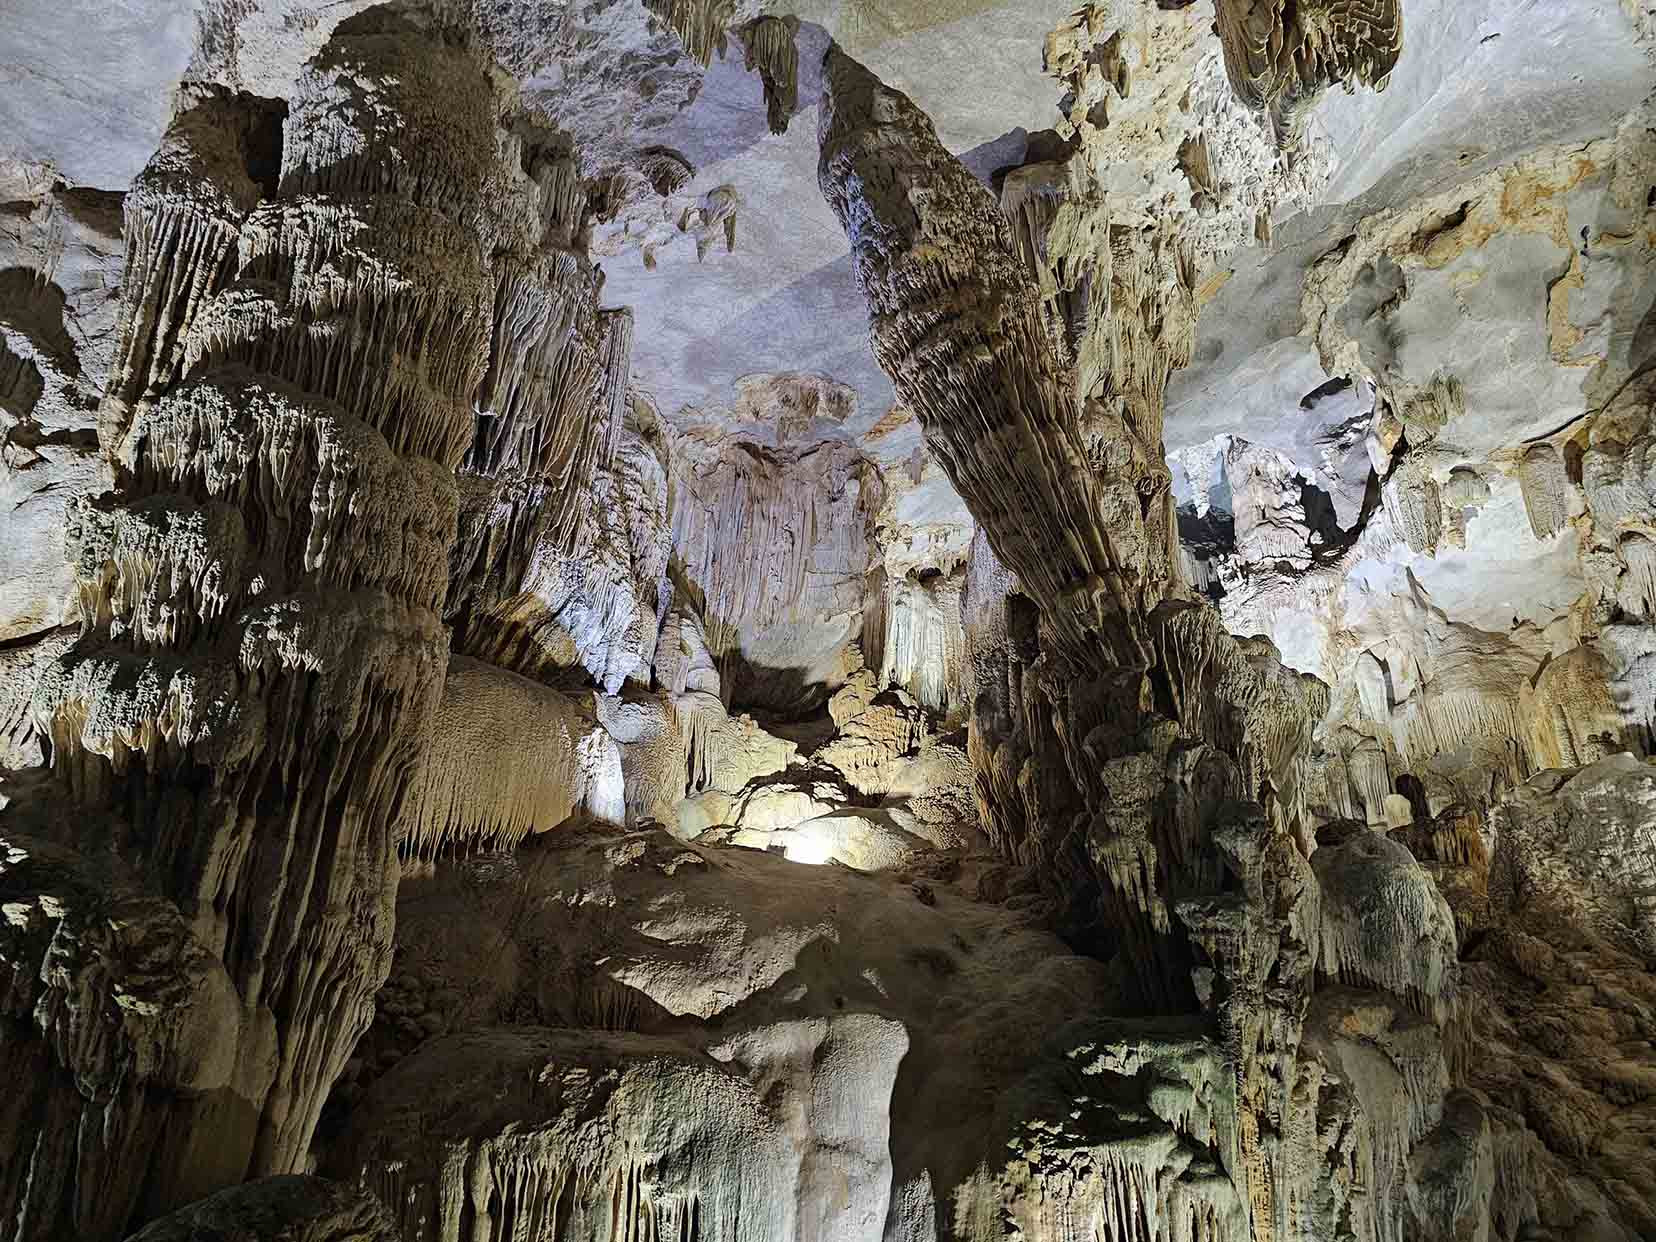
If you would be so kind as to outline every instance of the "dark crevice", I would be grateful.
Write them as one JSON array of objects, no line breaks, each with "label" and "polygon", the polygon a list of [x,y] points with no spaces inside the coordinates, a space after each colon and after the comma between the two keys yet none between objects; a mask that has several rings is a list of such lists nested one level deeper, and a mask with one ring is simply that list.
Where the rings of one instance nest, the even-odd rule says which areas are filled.
[{"label": "dark crevice", "polygon": [[1305,511],[1308,529],[1321,535],[1322,544],[1310,546],[1311,559],[1316,566],[1333,564],[1352,547],[1363,532],[1382,499],[1382,486],[1379,476],[1371,468],[1367,480],[1363,499],[1357,519],[1350,528],[1340,528],[1332,500],[1328,493],[1302,480],[1301,501]]},{"label": "dark crevice", "polygon": [[246,108],[249,118],[248,126],[244,140],[243,157],[248,178],[259,185],[264,196],[273,197],[277,195],[282,164],[283,132],[288,110],[285,102],[257,97],[243,93],[238,95],[237,102]]},{"label": "dark crevice", "polygon": [[1468,199],[1446,215],[1431,221],[1417,231],[1411,241],[1411,248],[1417,252],[1424,252],[1440,237],[1453,231],[1466,222],[1472,203]]},{"label": "dark crevice", "polygon": [[5,438],[5,443],[31,450],[47,447],[67,447],[79,452],[91,453],[98,451],[99,443],[97,431],[91,428],[63,429],[43,433],[37,425],[31,422],[23,422],[12,428]]},{"label": "dark crevice", "polygon": [[1299,408],[1304,411],[1309,411],[1322,401],[1349,389],[1353,386],[1350,377],[1341,376],[1329,379],[1303,396],[1299,403]]},{"label": "dark crevice", "polygon": [[[1198,561],[1210,561],[1235,552],[1235,515],[1212,506],[1205,515],[1198,515],[1194,505],[1187,504],[1177,507],[1176,516],[1180,544]],[[1224,594],[1224,587],[1216,579],[1207,585],[1204,593],[1216,603]]]}]

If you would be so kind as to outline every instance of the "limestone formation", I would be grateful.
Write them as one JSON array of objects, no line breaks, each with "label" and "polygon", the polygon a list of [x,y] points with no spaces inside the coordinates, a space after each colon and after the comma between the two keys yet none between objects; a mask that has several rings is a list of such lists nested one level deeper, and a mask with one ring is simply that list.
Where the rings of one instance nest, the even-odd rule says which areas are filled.
[{"label": "limestone formation", "polygon": [[[29,1087],[13,1126],[3,1208],[26,1236],[116,1237],[131,1223],[239,1178],[300,1168],[326,1093],[367,1021],[388,961],[400,816],[442,686],[448,640],[438,620],[454,526],[454,469],[465,449],[491,321],[490,260],[542,233],[544,190],[497,156],[498,95],[481,62],[439,29],[383,15],[345,27],[299,79],[283,129],[279,172],[265,163],[274,113],[212,92],[184,112],[127,202],[125,318],[99,429],[117,467],[113,493],[76,502],[67,531],[83,634],[41,677],[33,710],[50,745],[54,787],[20,790],[6,821],[12,845],[7,881],[21,903],[11,927],[8,1056]],[[148,986],[183,987],[200,1002],[145,998],[121,981],[130,950],[96,932],[98,875],[111,868],[131,895],[134,943],[154,939]],[[172,1016],[106,1037],[92,1034],[129,1007]],[[384,75],[396,89],[370,106],[363,84]],[[175,983],[159,957],[192,963]]]},{"label": "limestone formation", "polygon": [[[1135,488],[1146,465],[1142,451],[1115,470],[1095,473],[1085,458],[1073,380],[1048,345],[1035,283],[1013,251],[1010,227],[990,197],[941,146],[928,120],[907,100],[835,48],[824,63],[820,181],[853,241],[861,285],[869,297],[876,355],[898,385],[899,398],[920,413],[931,445],[1002,558],[1051,611],[1048,623],[1068,653],[1097,641],[1132,659],[1145,649],[1140,616],[1160,599],[1171,566],[1164,528],[1159,547],[1141,506],[1155,509],[1165,496],[1148,473],[1142,500]],[[1072,486],[1081,494],[1075,506],[1055,504],[1053,498]],[[934,254],[922,240],[934,234],[948,239],[948,249]],[[908,191],[917,180],[929,188],[919,204]]]},{"label": "limestone formation", "polygon": [[610,732],[599,723],[593,696],[564,694],[497,667],[453,655],[446,674],[443,693],[422,762],[418,789],[404,827],[403,848],[409,856],[430,858],[443,851],[513,847],[526,836],[558,828],[573,814],[619,825],[627,819],[621,752]]},{"label": "limestone formation", "polygon": [[[1078,395],[1055,341],[1043,331],[1036,284],[993,201],[940,145],[925,115],[835,48],[826,57],[820,181],[849,234],[870,305],[874,347],[984,531],[988,544],[1038,610],[1029,675],[1011,710],[1029,720],[1051,714],[1058,754],[1037,758],[1014,719],[1007,744],[1027,752],[988,766],[1007,773],[1001,791],[988,784],[985,801],[1023,801],[1022,824],[991,829],[1002,847],[1046,869],[1065,901],[1101,902],[1102,909],[1075,916],[1118,929],[1164,1005],[1183,991],[1186,966],[1171,902],[1219,882],[1218,867],[1189,836],[1203,812],[1163,807],[1175,739],[1216,751],[1231,798],[1282,788],[1290,817],[1298,811],[1293,754],[1308,736],[1314,698],[1270,658],[1251,664],[1213,622],[1177,599],[1169,478],[1160,458],[1159,402],[1126,402],[1129,419],[1101,435],[1102,457],[1084,452],[1080,428],[1092,394]],[[1049,764],[1039,798],[1030,775],[1036,764]],[[1237,721],[1218,727],[1221,709]]]},{"label": "limestone formation", "polygon": [[377,1201],[341,1185],[306,1176],[287,1176],[264,1179],[222,1191],[156,1222],[134,1235],[131,1242],[188,1242],[207,1237],[233,1242],[387,1242],[394,1237],[391,1219]]},{"label": "limestone formation", "polygon": [[1403,50],[1403,0],[1324,0],[1304,6],[1275,0],[1216,0],[1218,32],[1224,49],[1227,72],[1235,92],[1248,106],[1274,108],[1286,113],[1312,99],[1328,84],[1370,85],[1383,89]]},{"label": "limestone formation", "polygon": [[798,105],[798,56],[796,38],[799,25],[797,18],[767,16],[757,18],[741,30],[746,68],[759,71],[763,83],[769,125],[772,133],[784,133]]},{"label": "limestone formation", "polygon": [[1214,0],[773,5],[742,0],[93,2],[14,0],[0,27],[0,619],[0,1240],[1047,1242],[1506,1242],[1656,1238],[1656,92],[1656,14],[1646,0]]},{"label": "limestone formation", "polygon": [[[1102,966],[1075,956],[1009,911],[971,901],[945,884],[791,863],[766,853],[678,842],[656,829],[615,838],[558,836],[516,855],[479,856],[458,871],[405,884],[397,960],[344,1130],[323,1160],[327,1170],[396,1204],[402,1238],[478,1238],[485,1210],[491,1228],[532,1227],[553,1238],[652,1236],[694,1218],[699,1237],[877,1237],[969,1211],[953,1195],[985,1159],[998,1168],[1018,1117],[1000,1115],[1001,1092],[1014,1092],[1077,998],[1104,1000],[1110,989]],[[489,945],[490,969],[479,972],[473,945]]]}]

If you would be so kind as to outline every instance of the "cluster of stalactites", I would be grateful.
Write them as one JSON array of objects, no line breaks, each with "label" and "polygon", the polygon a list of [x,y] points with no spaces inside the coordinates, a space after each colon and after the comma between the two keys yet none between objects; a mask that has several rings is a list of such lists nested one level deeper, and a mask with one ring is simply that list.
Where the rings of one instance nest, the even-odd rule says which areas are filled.
[{"label": "cluster of stalactites", "polygon": [[[1009,220],[1018,256],[1038,280],[1050,341],[1059,358],[1074,366],[1089,326],[1102,318],[1106,289],[1094,279],[1091,249],[1079,262],[1066,255],[1054,253],[1050,243],[1059,214],[1072,195],[1067,163],[1028,164],[1012,171],[1002,184],[1000,203]],[[1079,382],[1083,391],[1091,387],[1084,378]]]},{"label": "cluster of stalactites", "polygon": [[[510,1236],[560,1242],[687,1242],[692,1239],[758,1242],[798,1235],[800,1151],[742,1075],[669,1039],[609,1032],[555,1030],[519,1025],[445,1037],[383,1078],[332,1158],[340,1177],[390,1204],[401,1242],[490,1242]],[[480,1101],[473,1084],[485,1079],[522,1084],[503,1100]]]},{"label": "cluster of stalactites", "polygon": [[594,822],[620,824],[626,819],[620,752],[596,717],[591,694],[566,694],[488,664],[452,656],[431,741],[426,748],[402,849],[406,856],[427,860],[458,852],[513,849],[529,835],[553,830],[576,814]]},{"label": "cluster of stalactites", "polygon": [[[1004,182],[1000,203],[1010,222],[1016,252],[1038,283],[1050,347],[1072,370],[1080,403],[1078,428],[1088,463],[1101,480],[1101,498],[1116,501],[1122,539],[1141,567],[1144,600],[1152,602],[1177,592],[1181,581],[1170,475],[1166,468],[1163,432],[1166,387],[1172,375],[1191,360],[1197,315],[1195,256],[1169,224],[1146,227],[1111,224],[1108,209],[1090,201],[1072,162],[1017,168]],[[1142,538],[1125,506],[1130,494],[1140,502]]]},{"label": "cluster of stalactites", "polygon": [[260,188],[247,173],[248,146],[257,130],[274,128],[279,118],[263,109],[254,109],[220,91],[191,89],[192,100],[163,138],[162,145],[122,200],[127,259],[121,290],[121,333],[101,414],[100,439],[110,453],[117,453],[129,429],[132,408],[141,398],[161,392],[181,372],[185,328],[229,274],[243,220],[259,200]]},{"label": "cluster of stalactites", "polygon": [[833,581],[861,577],[871,559],[866,525],[861,509],[861,478],[855,461],[830,444],[792,462],[746,446],[698,460],[685,453],[673,462],[672,545],[687,577],[702,593],[706,615],[725,625],[767,626],[809,617],[816,602],[811,586],[818,575]]},{"label": "cluster of stalactites", "polygon": [[[502,505],[488,480],[462,480],[480,517],[495,516],[477,528],[502,559],[488,562],[509,568],[482,584],[501,593],[499,598],[479,592],[449,599],[457,649],[533,678],[556,681],[577,665],[610,694],[629,681],[648,687],[662,611],[671,595],[666,578],[671,554],[666,471],[653,446],[624,412],[622,441],[608,467],[601,461],[572,502],[581,506],[582,520],[573,548],[558,540],[555,523],[542,522],[537,536],[530,505]],[[630,325],[630,316],[618,315],[611,321],[620,329]],[[462,524],[462,540],[469,538],[469,525]]]},{"label": "cluster of stalactites", "polygon": [[523,592],[537,556],[582,557],[593,540],[595,523],[593,479],[616,462],[625,423],[633,336],[631,311],[597,309],[597,274],[584,257],[558,249],[530,258],[500,262],[489,363],[478,397],[474,437],[462,468],[462,500],[446,611],[460,623]]},{"label": "cluster of stalactites", "polygon": [[967,637],[962,618],[963,574],[959,573],[894,578],[883,576],[879,593],[864,606],[862,648],[874,660],[880,685],[902,687],[922,705],[954,718],[964,709]]},{"label": "cluster of stalactites", "polygon": [[1292,0],[1217,0],[1217,25],[1229,79],[1237,97],[1250,107],[1271,110],[1279,116],[1290,116],[1297,107],[1314,99],[1326,86],[1340,83],[1353,90],[1358,83],[1383,89],[1402,52],[1403,26],[1402,0],[1322,0],[1318,3],[1296,3]]},{"label": "cluster of stalactites", "polygon": [[725,54],[727,29],[737,10],[737,0],[646,0],[647,7],[665,22],[679,37],[687,54],[704,67],[710,64],[715,53],[721,57]]},{"label": "cluster of stalactites", "polygon": [[[1147,225],[1113,222],[1108,208],[1092,199],[1079,155],[1063,162],[1034,164],[1012,170],[1002,185],[1000,204],[1010,222],[1015,250],[1038,284],[1049,338],[1058,357],[1073,368],[1078,394],[1110,408],[1131,436],[1140,473],[1161,463],[1165,390],[1171,375],[1188,364],[1195,342],[1197,258],[1190,245],[1169,222]],[[1089,451],[1097,460],[1099,435],[1087,433]]]}]

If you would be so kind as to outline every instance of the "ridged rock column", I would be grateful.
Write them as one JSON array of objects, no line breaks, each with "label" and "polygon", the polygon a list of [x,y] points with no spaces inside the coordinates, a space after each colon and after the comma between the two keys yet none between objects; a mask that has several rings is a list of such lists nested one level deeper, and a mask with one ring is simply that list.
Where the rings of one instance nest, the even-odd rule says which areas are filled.
[{"label": "ridged rock column", "polygon": [[1010,722],[1014,754],[979,755],[979,786],[998,845],[1040,871],[1069,909],[1069,926],[1129,953],[1151,1006],[1176,1009],[1190,1001],[1190,949],[1175,914],[1178,901],[1218,890],[1224,863],[1206,835],[1203,817],[1225,798],[1249,799],[1293,783],[1322,689],[1284,669],[1267,646],[1250,648],[1225,635],[1215,613],[1180,596],[1162,447],[1159,390],[1101,435],[1095,394],[1078,394],[1071,364],[1051,339],[1036,280],[1017,252],[1012,225],[983,186],[939,143],[932,122],[911,102],[834,47],[825,59],[819,182],[852,242],[853,261],[870,308],[872,345],[902,404],[916,411],[930,447],[980,524],[989,548],[1039,612],[1014,640],[1026,662],[1011,685],[977,687]]},{"label": "ridged rock column", "polygon": [[[968,595],[997,581],[1016,583],[999,628],[1005,659],[978,659],[974,732],[989,714],[1005,726],[999,746],[972,739],[979,794],[995,844],[1033,870],[1056,900],[1059,922],[1078,944],[1118,960],[1147,1011],[1217,1010],[1237,1084],[1239,1149],[1216,1154],[1251,1208],[1258,1237],[1289,1215],[1284,1189],[1292,1165],[1325,1158],[1284,1151],[1272,1128],[1286,1114],[1315,964],[1316,884],[1293,836],[1294,784],[1325,699],[1323,687],[1284,668],[1268,643],[1243,643],[1226,634],[1215,611],[1184,596],[1172,566],[1177,538],[1168,515],[1159,380],[1142,368],[1078,393],[1072,366],[1049,329],[1036,280],[1018,252],[1011,223],[981,184],[940,143],[929,117],[834,47],[824,60],[819,185],[847,232],[859,281],[869,303],[873,351],[981,528]],[[1098,422],[1100,394],[1128,396],[1113,431]],[[1112,314],[1139,314],[1140,300],[1127,299]]]},{"label": "ridged rock column", "polygon": [[129,323],[106,429],[122,445],[115,492],[81,507],[68,536],[81,587],[84,635],[44,681],[34,709],[52,744],[51,775],[10,781],[0,827],[0,1071],[17,1087],[0,1110],[0,1216],[13,1239],[110,1238],[204,1193],[249,1177],[300,1170],[326,1093],[373,1015],[373,996],[389,968],[398,824],[447,669],[448,639],[440,617],[455,532],[455,469],[473,435],[472,397],[484,375],[496,287],[490,256],[527,247],[541,221],[484,62],[442,33],[376,11],[346,23],[301,77],[286,121],[276,197],[256,202],[277,169],[260,167],[256,123],[235,143],[223,117],[184,116],[128,201]]}]

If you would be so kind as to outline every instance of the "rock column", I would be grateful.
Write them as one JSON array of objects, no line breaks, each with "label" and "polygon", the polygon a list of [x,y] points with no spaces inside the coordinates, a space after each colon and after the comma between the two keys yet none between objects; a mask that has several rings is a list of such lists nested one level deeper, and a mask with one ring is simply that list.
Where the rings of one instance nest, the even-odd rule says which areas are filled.
[{"label": "rock column", "polygon": [[0,1110],[0,1216],[17,1239],[110,1238],[187,1200],[247,1177],[300,1170],[326,1092],[368,1024],[390,957],[398,825],[447,667],[448,638],[440,617],[455,534],[455,469],[474,434],[472,400],[486,367],[496,289],[492,255],[524,250],[543,225],[484,61],[447,35],[377,11],[345,23],[301,78],[284,125],[278,166],[270,115],[215,94],[181,117],[128,200],[128,320],[104,432],[120,448],[115,491],[79,507],[67,536],[80,587],[83,637],[42,682],[34,712],[51,741],[51,776],[9,783],[0,857],[0,1068],[19,1089]]}]

